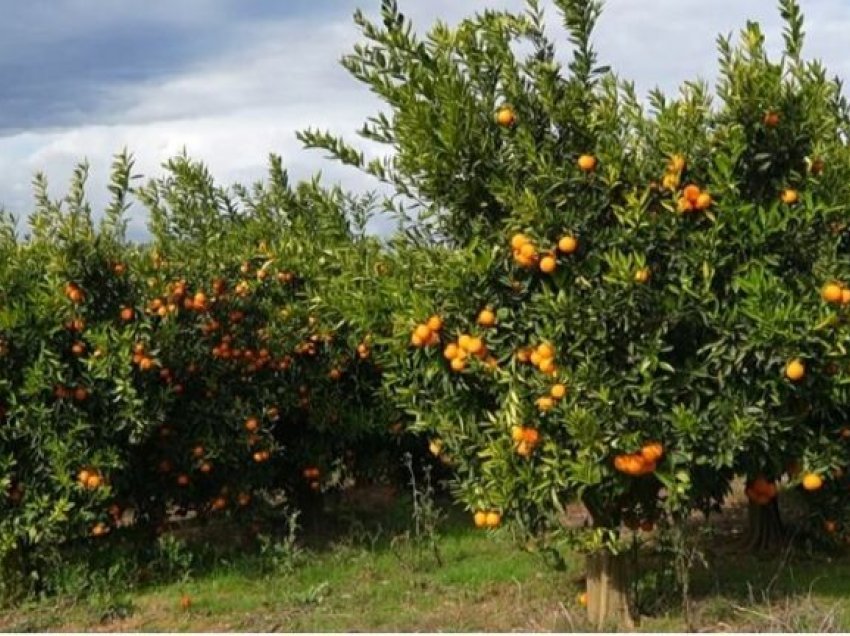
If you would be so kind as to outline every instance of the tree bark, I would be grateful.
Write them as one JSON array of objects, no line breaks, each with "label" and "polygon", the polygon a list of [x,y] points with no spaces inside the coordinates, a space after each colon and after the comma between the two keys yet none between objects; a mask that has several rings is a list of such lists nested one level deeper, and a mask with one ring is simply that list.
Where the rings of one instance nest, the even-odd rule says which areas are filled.
[{"label": "tree bark", "polygon": [[748,503],[748,528],[742,546],[744,550],[757,553],[774,552],[781,548],[785,540],[785,532],[778,505],[778,499],[774,498],[767,505],[759,505],[752,502]]},{"label": "tree bark", "polygon": [[615,555],[605,549],[586,556],[587,584],[587,608],[588,618],[593,628],[600,631],[614,627],[632,631],[635,625],[635,618],[631,600],[631,571],[628,553]]}]

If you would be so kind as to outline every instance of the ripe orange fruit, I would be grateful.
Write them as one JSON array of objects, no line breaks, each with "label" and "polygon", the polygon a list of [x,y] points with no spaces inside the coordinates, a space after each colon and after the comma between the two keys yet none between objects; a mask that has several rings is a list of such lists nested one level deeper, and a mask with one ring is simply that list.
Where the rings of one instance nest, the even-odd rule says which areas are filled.
[{"label": "ripe orange fruit", "polygon": [[539,266],[540,270],[544,273],[551,273],[555,270],[557,266],[557,261],[552,255],[548,255],[543,257],[540,261]]},{"label": "ripe orange fruit", "polygon": [[650,269],[646,267],[637,270],[634,275],[634,279],[636,283],[640,284],[644,284],[648,282],[650,278],[651,274]]},{"label": "ripe orange fruit", "polygon": [[504,127],[512,127],[516,124],[517,118],[515,111],[509,106],[505,105],[498,109],[495,117],[497,125]]},{"label": "ripe orange fruit", "polygon": [[444,352],[444,357],[448,360],[452,360],[458,357],[460,351],[458,345],[455,343],[450,343],[445,347]]},{"label": "ripe orange fruit", "polygon": [[477,323],[481,326],[486,328],[491,327],[495,325],[496,319],[495,313],[489,308],[484,308],[479,314],[477,319]]},{"label": "ripe orange fruit", "polygon": [[77,341],[72,345],[71,350],[72,354],[78,357],[83,355],[86,351],[86,346],[84,342]]},{"label": "ripe orange fruit", "polygon": [[451,360],[450,365],[451,369],[456,372],[460,372],[466,369],[466,363],[465,359],[457,357]]},{"label": "ripe orange fruit", "polygon": [[699,198],[701,191],[699,187],[693,184],[689,184],[684,188],[683,193],[684,198],[690,203],[695,206]]},{"label": "ripe orange fruit", "polygon": [[74,389],[73,396],[74,400],[78,402],[82,402],[88,399],[89,395],[89,391],[83,387],[78,387]]},{"label": "ripe orange fruit", "polygon": [[209,474],[212,470],[212,464],[208,462],[203,462],[199,468],[200,472],[201,472],[205,474]]},{"label": "ripe orange fruit", "polygon": [[103,481],[101,477],[96,473],[89,475],[86,480],[85,485],[87,489],[93,490],[97,489],[102,485]]},{"label": "ripe orange fruit", "polygon": [[517,233],[511,237],[510,243],[512,248],[513,249],[518,251],[526,244],[530,242],[530,239],[525,235],[521,233]]},{"label": "ripe orange fruit", "polygon": [[537,444],[540,439],[540,435],[538,430],[534,428],[522,428],[522,440],[528,444],[533,446]]},{"label": "ripe orange fruit", "polygon": [[181,487],[185,487],[189,485],[190,479],[188,475],[184,474],[180,474],[176,479],[176,483]]},{"label": "ripe orange fruit", "polygon": [[781,194],[781,201],[787,205],[793,205],[797,203],[799,199],[799,195],[797,191],[789,188],[784,190]]},{"label": "ripe orange fruit", "polygon": [[511,426],[511,435],[512,441],[518,443],[524,440],[525,436],[525,429],[520,426]]},{"label": "ripe orange fruit", "polygon": [[764,114],[763,121],[764,125],[769,128],[774,128],[778,126],[780,122],[780,115],[773,111],[769,111]]},{"label": "ripe orange fruit", "polygon": [[544,358],[539,362],[538,368],[542,373],[550,375],[554,374],[556,370],[555,361],[551,358]]},{"label": "ripe orange fruit", "polygon": [[541,343],[536,349],[536,353],[543,359],[550,359],[554,358],[555,353],[555,349],[551,344],[547,343]]},{"label": "ripe orange fruit", "polygon": [[501,515],[497,512],[487,512],[486,515],[486,526],[490,528],[495,528],[499,526],[501,522]]},{"label": "ripe orange fruit", "polygon": [[433,332],[437,332],[441,330],[443,325],[442,317],[436,315],[432,315],[427,321],[426,326]]},{"label": "ripe orange fruit", "polygon": [[430,338],[432,331],[426,324],[422,324],[417,326],[413,334],[420,339],[423,343],[427,342]]},{"label": "ripe orange fruit", "polygon": [[539,410],[543,412],[546,412],[552,409],[555,405],[555,401],[550,397],[541,397],[536,400],[536,404]]},{"label": "ripe orange fruit", "polygon": [[802,484],[803,488],[808,491],[815,491],[820,489],[823,485],[823,478],[819,475],[815,473],[808,473],[803,477]]},{"label": "ripe orange fruit", "polygon": [[824,523],[824,530],[829,534],[833,534],[837,531],[838,525],[834,520],[826,520]]},{"label": "ripe orange fruit", "polygon": [[712,199],[710,195],[706,192],[702,192],[698,197],[694,205],[697,210],[705,210],[709,208],[712,204]]},{"label": "ripe orange fruit", "polygon": [[125,322],[129,322],[133,320],[135,314],[134,310],[130,307],[123,307],[120,312],[120,316],[121,320]]},{"label": "ripe orange fruit", "polygon": [[842,302],[843,294],[842,287],[838,284],[833,282],[825,284],[821,291],[821,295],[824,301],[831,303],[837,303]]},{"label": "ripe orange fruit", "polygon": [[659,461],[663,456],[664,452],[664,446],[659,442],[650,442],[643,445],[640,451],[641,456],[648,462],[650,463]]},{"label": "ripe orange fruit", "polygon": [[561,399],[566,396],[567,391],[567,387],[563,384],[559,383],[551,386],[550,393],[551,397],[557,400]]},{"label": "ripe orange fruit", "polygon": [[470,354],[476,355],[481,354],[485,350],[483,340],[479,337],[470,337],[465,348]]},{"label": "ripe orange fruit", "polygon": [[256,417],[251,417],[245,420],[244,426],[248,432],[256,432],[259,428],[259,421]]},{"label": "ripe orange fruit", "polygon": [[846,305],[850,304],[850,289],[842,289],[842,293],[841,302],[842,305]]},{"label": "ripe orange fruit", "polygon": [[575,237],[567,235],[561,238],[558,243],[558,248],[562,253],[567,254],[571,254],[575,252],[578,248],[578,241]]},{"label": "ripe orange fruit", "polygon": [[677,211],[680,213],[692,212],[695,208],[695,204],[690,201],[684,196],[678,199],[677,204]]},{"label": "ripe orange fruit", "polygon": [[591,172],[595,170],[597,166],[597,159],[593,155],[585,154],[579,157],[577,161],[577,165],[581,171],[587,173]]},{"label": "ripe orange fruit", "polygon": [[482,511],[474,512],[474,521],[475,527],[480,528],[484,528],[487,524],[487,513]]},{"label": "ripe orange fruit", "polygon": [[785,370],[785,374],[788,379],[795,382],[800,380],[804,377],[806,372],[804,363],[799,359],[795,358],[788,362]]}]

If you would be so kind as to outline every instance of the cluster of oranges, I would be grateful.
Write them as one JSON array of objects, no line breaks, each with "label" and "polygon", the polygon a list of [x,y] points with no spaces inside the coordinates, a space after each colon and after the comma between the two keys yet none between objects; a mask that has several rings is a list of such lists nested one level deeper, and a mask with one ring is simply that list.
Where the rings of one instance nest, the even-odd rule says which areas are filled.
[{"label": "cluster of oranges", "polygon": [[133,364],[137,366],[142,371],[148,371],[154,368],[156,364],[155,359],[147,354],[146,347],[144,343],[139,342],[134,345],[132,359]]},{"label": "cluster of oranges", "polygon": [[763,476],[758,476],[746,485],[745,494],[752,503],[762,506],[769,504],[777,495],[777,488],[775,483],[767,479]]},{"label": "cluster of oranges", "polygon": [[80,403],[86,401],[90,394],[89,390],[84,386],[71,387],[60,385],[54,388],[54,396],[59,400],[65,400],[72,399],[76,402]]},{"label": "cluster of oranges", "polygon": [[538,430],[532,427],[518,426],[511,427],[511,437],[515,445],[516,452],[521,456],[526,457],[530,456],[540,442],[540,435]]},{"label": "cluster of oranges", "polygon": [[638,453],[621,454],[614,457],[614,465],[615,469],[628,475],[635,476],[645,475],[654,472],[658,461],[663,457],[664,451],[663,445],[659,442],[650,442],[643,445]]},{"label": "cluster of oranges", "polygon": [[683,189],[682,193],[677,202],[677,208],[680,213],[684,213],[696,211],[704,211],[711,207],[713,202],[711,196],[708,192],[701,190],[696,184],[689,184]]},{"label": "cluster of oranges", "polygon": [[552,410],[559,401],[567,395],[567,386],[561,383],[556,383],[551,387],[548,395],[537,398],[536,405],[541,412],[546,412]]},{"label": "cluster of oranges", "polygon": [[74,304],[80,304],[85,301],[85,293],[78,285],[72,282],[68,282],[65,286],[64,292],[67,298]]},{"label": "cluster of oranges", "polygon": [[553,377],[557,372],[557,368],[554,360],[556,352],[553,346],[548,343],[543,343],[535,347],[527,347],[520,349],[517,353],[517,360],[522,363],[529,363],[537,367],[540,372]]},{"label": "cluster of oranges", "polygon": [[461,334],[456,342],[452,342],[447,345],[444,350],[443,355],[449,362],[452,370],[456,372],[461,372],[466,369],[470,356],[472,356],[486,362],[489,366],[493,366],[497,363],[496,359],[488,355],[488,349],[482,337],[468,334]]},{"label": "cluster of oranges", "polygon": [[85,467],[78,472],[77,481],[82,487],[88,490],[96,490],[105,482],[101,474],[97,469],[90,467]]},{"label": "cluster of oranges", "polygon": [[319,480],[320,476],[320,471],[317,467],[313,466],[314,467],[308,467],[303,470],[303,477],[309,482],[309,486],[311,490],[318,491],[320,488],[320,484]]},{"label": "cluster of oranges", "polygon": [[476,511],[474,514],[474,523],[477,528],[497,528],[501,523],[501,513],[494,511]]},{"label": "cluster of oranges", "polygon": [[846,288],[841,282],[829,282],[822,287],[821,296],[824,301],[831,304],[837,304],[846,305],[850,304],[850,288]]},{"label": "cluster of oranges", "polygon": [[433,315],[424,323],[420,324],[415,327],[411,336],[411,345],[417,348],[429,347],[438,345],[440,341],[439,335],[443,325],[442,319],[438,315]]},{"label": "cluster of oranges", "polygon": [[518,233],[511,237],[510,243],[514,260],[519,266],[528,269],[537,266],[541,272],[548,274],[556,271],[558,263],[556,252],[568,255],[574,253],[578,248],[578,239],[571,235],[566,235],[559,239],[556,249],[545,252],[541,257],[535,244],[526,234]]}]

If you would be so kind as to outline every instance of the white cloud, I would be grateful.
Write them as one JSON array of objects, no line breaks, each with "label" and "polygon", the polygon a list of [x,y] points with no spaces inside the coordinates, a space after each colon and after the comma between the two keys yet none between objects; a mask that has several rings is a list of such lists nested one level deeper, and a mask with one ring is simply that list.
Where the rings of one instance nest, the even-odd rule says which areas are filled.
[{"label": "white cloud", "polygon": [[[126,146],[136,155],[139,170],[153,176],[165,160],[185,147],[192,157],[205,161],[222,183],[251,181],[264,176],[268,152],[282,154],[294,177],[308,177],[320,168],[328,179],[358,190],[374,185],[353,171],[322,160],[321,153],[301,151],[294,132],[312,126],[352,136],[365,117],[380,107],[376,99],[337,64],[359,36],[349,16],[362,0],[340,0],[334,20],[298,18],[282,22],[243,24],[236,35],[245,45],[161,82],[115,87],[105,95],[103,125],[88,125],[66,130],[36,131],[0,138],[0,203],[15,212],[27,213],[30,207],[29,183],[35,170],[45,170],[58,197],[76,161],[88,156],[92,166],[92,200],[101,203],[111,155]],[[774,49],[781,43],[778,15],[773,1],[703,0],[608,0],[595,40],[603,62],[610,63],[644,92],[657,84],[668,91],[695,75],[711,80],[715,71],[715,38],[718,32],[738,31],[749,17],[762,22]],[[850,24],[850,5],[838,0],[812,0],[806,4],[810,54],[823,58],[831,71],[846,76],[849,69],[843,55],[844,34]],[[521,9],[522,0],[435,0],[428,2],[400,1],[401,6],[416,22],[420,35],[436,17],[452,22],[484,7]],[[549,7],[548,18],[562,51],[567,49],[557,14]],[[133,233],[140,233],[144,220],[136,218]],[[81,7],[94,4],[94,0],[75,0]],[[188,19],[189,11],[182,11],[176,19]]]}]

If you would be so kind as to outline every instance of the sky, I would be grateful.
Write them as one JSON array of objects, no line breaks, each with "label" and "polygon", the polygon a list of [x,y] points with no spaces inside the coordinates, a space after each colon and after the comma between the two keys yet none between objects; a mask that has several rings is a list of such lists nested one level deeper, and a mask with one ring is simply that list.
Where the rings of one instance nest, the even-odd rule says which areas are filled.
[{"label": "sky", "polygon": [[[24,218],[32,209],[32,176],[39,171],[47,175],[54,198],[63,195],[74,166],[85,158],[91,165],[90,196],[96,210],[105,200],[110,158],[125,147],[135,155],[137,172],[154,177],[168,158],[185,149],[191,157],[204,161],[220,183],[251,182],[264,176],[269,152],[281,154],[293,178],[307,178],[320,171],[325,181],[360,191],[376,186],[363,175],[327,160],[320,151],[304,151],[294,134],[308,127],[326,129],[356,141],[356,129],[381,105],[338,64],[359,38],[351,16],[359,6],[369,16],[377,16],[381,0],[148,0],[135,4],[104,0],[0,0],[0,151],[0,206]],[[715,39],[719,33],[737,32],[749,18],[761,22],[774,51],[781,45],[781,25],[775,0],[608,0],[594,39],[602,61],[634,81],[642,95],[656,86],[671,92],[684,80],[699,77],[711,81],[716,70]],[[823,59],[831,73],[850,79],[850,59],[843,44],[850,29],[850,3],[846,0],[800,0],[807,19],[807,56]],[[524,0],[397,0],[402,12],[412,18],[420,34],[438,19],[451,23],[485,8],[522,9]],[[544,0],[552,33],[564,55],[569,50],[553,6]],[[129,231],[134,238],[145,237],[145,214],[134,208]]]}]

